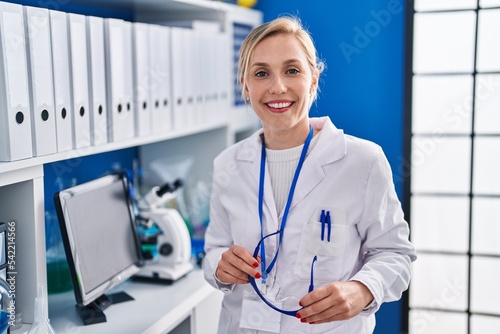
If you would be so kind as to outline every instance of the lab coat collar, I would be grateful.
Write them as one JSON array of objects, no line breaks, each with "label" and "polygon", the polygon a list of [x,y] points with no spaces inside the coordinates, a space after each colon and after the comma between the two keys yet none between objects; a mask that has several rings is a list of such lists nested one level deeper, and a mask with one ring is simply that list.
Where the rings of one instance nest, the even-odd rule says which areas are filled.
[{"label": "lab coat collar", "polygon": [[[346,154],[346,142],[343,130],[337,129],[328,116],[319,118],[310,118],[310,124],[317,130],[321,130],[321,135],[310,155],[316,155],[318,162],[321,166],[332,163],[343,158]],[[238,153],[236,159],[242,161],[256,162],[260,163],[261,137],[263,130],[259,129],[249,138]]]},{"label": "lab coat collar", "polygon": [[329,117],[322,117],[320,118],[311,118],[310,123],[313,127],[315,129],[321,130],[321,135],[315,147],[311,152],[311,154],[316,156],[320,165],[323,166],[337,161],[343,158],[346,154],[346,139],[343,130],[337,129],[331,121]]},{"label": "lab coat collar", "polygon": [[[346,143],[345,136],[342,130],[337,129],[328,117],[323,117],[319,118],[310,118],[310,123],[314,129],[321,130],[321,134],[315,146],[311,151],[305,161],[301,174],[299,178],[290,209],[291,209],[313,190],[325,176],[323,166],[337,161],[343,158],[346,154]],[[236,160],[252,162],[251,173],[258,185],[260,174],[261,135],[264,130],[260,129],[253,134],[245,143],[236,156]],[[270,180],[266,168],[265,189],[264,197],[266,205],[273,217],[277,217],[276,206],[273,199]],[[282,216],[283,212],[281,212],[280,217]]]}]

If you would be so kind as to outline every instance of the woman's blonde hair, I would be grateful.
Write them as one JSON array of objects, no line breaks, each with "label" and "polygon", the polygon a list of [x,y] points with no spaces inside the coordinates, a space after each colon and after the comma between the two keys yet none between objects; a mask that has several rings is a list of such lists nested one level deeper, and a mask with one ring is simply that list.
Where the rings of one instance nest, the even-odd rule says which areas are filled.
[{"label": "woman's blonde hair", "polygon": [[[318,82],[319,80],[319,74],[323,71],[324,63],[318,60],[317,52],[312,39],[308,31],[302,25],[299,19],[295,17],[288,16],[276,18],[272,21],[265,23],[252,30],[252,32],[247,36],[243,42],[240,50],[238,68],[238,74],[242,88],[242,96],[245,98],[244,94],[250,59],[256,46],[266,38],[280,34],[290,34],[296,37],[303,48],[309,65],[313,74],[318,70]],[[316,85],[311,95],[311,104],[317,97],[318,86]]]}]

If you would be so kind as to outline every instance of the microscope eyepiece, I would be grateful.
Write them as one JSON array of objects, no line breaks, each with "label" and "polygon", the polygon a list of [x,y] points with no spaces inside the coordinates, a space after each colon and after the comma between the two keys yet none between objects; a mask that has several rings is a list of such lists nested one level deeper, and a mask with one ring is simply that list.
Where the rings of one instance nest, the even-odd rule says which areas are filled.
[{"label": "microscope eyepiece", "polygon": [[183,182],[181,179],[177,179],[172,183],[166,183],[159,188],[156,193],[158,197],[162,197],[163,195],[167,193],[171,193],[178,189],[179,187],[183,186]]}]

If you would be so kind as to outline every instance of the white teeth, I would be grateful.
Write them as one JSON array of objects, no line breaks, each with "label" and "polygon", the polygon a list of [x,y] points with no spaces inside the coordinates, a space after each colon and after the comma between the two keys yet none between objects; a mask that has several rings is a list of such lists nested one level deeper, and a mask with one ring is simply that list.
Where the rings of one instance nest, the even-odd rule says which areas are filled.
[{"label": "white teeth", "polygon": [[279,109],[288,107],[293,103],[289,102],[286,102],[288,103],[269,103],[268,105],[273,108],[277,108]]}]

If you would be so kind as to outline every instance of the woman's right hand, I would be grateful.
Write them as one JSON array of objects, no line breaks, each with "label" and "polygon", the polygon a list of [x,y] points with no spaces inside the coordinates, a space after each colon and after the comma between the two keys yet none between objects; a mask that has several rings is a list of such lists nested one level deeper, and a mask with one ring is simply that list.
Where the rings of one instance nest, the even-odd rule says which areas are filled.
[{"label": "woman's right hand", "polygon": [[244,284],[248,283],[248,275],[259,279],[261,276],[260,272],[256,269],[259,265],[260,257],[256,259],[250,254],[246,248],[237,245],[233,245],[226,251],[222,254],[221,259],[216,270],[215,275],[220,282],[231,284]]}]

